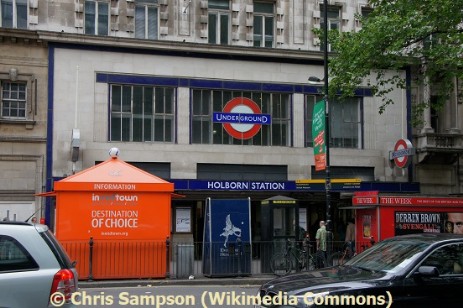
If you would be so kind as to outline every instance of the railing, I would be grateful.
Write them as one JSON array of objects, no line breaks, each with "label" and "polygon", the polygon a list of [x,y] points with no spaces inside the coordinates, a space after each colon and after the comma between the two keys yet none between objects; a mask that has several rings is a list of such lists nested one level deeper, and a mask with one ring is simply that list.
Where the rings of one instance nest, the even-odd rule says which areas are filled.
[{"label": "railing", "polygon": [[[286,247],[280,242],[275,241],[269,242],[256,242],[250,243],[233,242],[224,246],[224,242],[216,243],[205,243],[200,242],[190,243],[179,242],[173,243],[168,239],[164,241],[136,241],[130,240],[120,241],[106,241],[90,239],[86,241],[61,241],[71,260],[77,262],[76,267],[80,280],[107,279],[147,278],[173,278],[184,279],[205,276],[215,277],[246,276],[264,274],[274,275],[270,268],[270,260],[273,255]],[[328,249],[328,254],[341,250],[345,243],[334,241]],[[356,243],[356,251],[360,252],[371,246],[370,241]],[[303,245],[300,243],[292,243],[296,245]]]}]

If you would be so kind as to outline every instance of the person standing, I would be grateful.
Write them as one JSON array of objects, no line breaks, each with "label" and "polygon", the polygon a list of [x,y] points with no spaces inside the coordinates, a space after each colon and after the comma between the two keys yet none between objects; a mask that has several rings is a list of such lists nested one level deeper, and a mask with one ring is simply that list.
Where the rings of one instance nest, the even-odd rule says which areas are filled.
[{"label": "person standing", "polygon": [[352,256],[355,250],[355,224],[353,219],[349,219],[348,224],[346,230],[345,242],[348,247],[350,248],[350,252],[351,256]]},{"label": "person standing", "polygon": [[317,267],[320,268],[324,267],[326,263],[327,253],[327,233],[325,223],[324,221],[320,221],[319,228],[316,233],[316,237],[315,235],[316,240],[317,258]]}]

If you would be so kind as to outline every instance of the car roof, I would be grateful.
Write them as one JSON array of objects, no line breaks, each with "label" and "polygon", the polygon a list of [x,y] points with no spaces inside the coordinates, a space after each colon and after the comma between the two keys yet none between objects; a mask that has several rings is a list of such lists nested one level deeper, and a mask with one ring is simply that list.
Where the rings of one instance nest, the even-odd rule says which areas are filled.
[{"label": "car roof", "polygon": [[4,225],[3,226],[7,225],[12,226],[24,226],[35,227],[35,229],[39,232],[44,232],[48,230],[48,226],[47,225],[39,224],[35,224],[27,222],[17,221],[0,221],[0,226]]},{"label": "car roof", "polygon": [[386,239],[389,240],[397,241],[406,240],[412,240],[424,242],[428,242],[429,244],[437,242],[446,241],[459,240],[463,240],[463,234],[443,233],[415,233],[417,234],[412,234],[396,236],[392,238]]}]

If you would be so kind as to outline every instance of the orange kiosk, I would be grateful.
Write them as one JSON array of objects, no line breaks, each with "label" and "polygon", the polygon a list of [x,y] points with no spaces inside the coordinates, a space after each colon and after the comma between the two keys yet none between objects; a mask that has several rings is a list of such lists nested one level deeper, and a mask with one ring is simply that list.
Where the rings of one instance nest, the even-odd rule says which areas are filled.
[{"label": "orange kiosk", "polygon": [[463,233],[463,227],[459,227],[463,222],[463,198],[454,197],[428,196],[417,195],[412,196],[404,195],[383,195],[376,192],[356,192],[353,198],[353,208],[356,213],[356,251],[362,251],[362,245],[369,246],[371,237],[376,242],[394,236],[415,233]]},{"label": "orange kiosk", "polygon": [[53,193],[56,197],[56,219],[55,228],[56,236],[66,249],[72,260],[77,261],[77,268],[80,279],[155,278],[164,278],[168,275],[167,240],[170,234],[171,218],[171,196],[174,190],[174,184],[152,175],[121,160],[115,156],[101,163],[55,183]]}]

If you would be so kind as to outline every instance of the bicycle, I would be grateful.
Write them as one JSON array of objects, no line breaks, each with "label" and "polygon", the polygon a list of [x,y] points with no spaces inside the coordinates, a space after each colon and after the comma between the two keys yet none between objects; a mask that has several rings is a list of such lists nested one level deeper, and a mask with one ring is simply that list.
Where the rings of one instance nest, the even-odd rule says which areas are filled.
[{"label": "bicycle", "polygon": [[330,265],[334,266],[343,265],[355,255],[354,251],[352,250],[352,246],[351,242],[348,242],[343,245],[343,249],[340,251],[335,252],[329,256],[328,261]]},{"label": "bicycle", "polygon": [[304,250],[297,247],[293,247],[292,243],[288,239],[287,247],[284,252],[278,252],[274,254],[270,260],[270,266],[272,271],[275,275],[280,276],[286,275],[294,271],[297,272],[304,270],[313,270],[315,267],[315,265],[313,257],[308,250],[310,247]]}]

